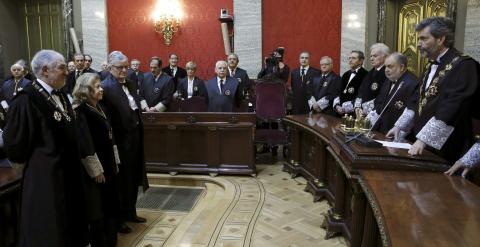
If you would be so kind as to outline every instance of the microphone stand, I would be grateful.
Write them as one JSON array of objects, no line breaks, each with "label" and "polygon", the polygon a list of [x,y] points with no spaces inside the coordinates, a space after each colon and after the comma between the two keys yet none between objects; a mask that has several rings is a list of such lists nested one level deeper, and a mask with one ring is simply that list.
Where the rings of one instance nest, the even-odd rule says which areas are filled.
[{"label": "microphone stand", "polygon": [[381,145],[380,143],[373,141],[373,139],[369,137],[371,133],[372,130],[380,119],[386,109],[396,95],[399,90],[402,86],[404,82],[405,81],[401,81],[398,87],[395,91],[394,93],[383,108],[381,112],[378,116],[377,121],[375,121],[366,133],[366,134],[363,133],[359,133],[350,138],[345,141],[346,144],[356,139],[366,146],[375,147],[380,147]]}]

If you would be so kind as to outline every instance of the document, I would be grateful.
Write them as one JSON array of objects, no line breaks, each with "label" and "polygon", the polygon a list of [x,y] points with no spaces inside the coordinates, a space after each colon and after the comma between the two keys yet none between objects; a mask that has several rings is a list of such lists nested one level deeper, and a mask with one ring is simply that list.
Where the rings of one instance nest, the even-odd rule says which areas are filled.
[{"label": "document", "polygon": [[388,147],[404,149],[410,149],[411,145],[412,144],[407,143],[393,142],[389,141],[385,141],[375,140],[377,142],[381,143],[384,147]]}]

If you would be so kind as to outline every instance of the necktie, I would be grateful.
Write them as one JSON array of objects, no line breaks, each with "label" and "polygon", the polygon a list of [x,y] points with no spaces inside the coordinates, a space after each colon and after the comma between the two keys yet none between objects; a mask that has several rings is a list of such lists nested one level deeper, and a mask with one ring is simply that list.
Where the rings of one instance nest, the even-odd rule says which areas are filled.
[{"label": "necktie", "polygon": [[304,77],[305,73],[305,68],[302,68],[301,71],[301,76]]},{"label": "necktie", "polygon": [[79,78],[78,77],[80,76],[80,71],[76,71],[75,80]]},{"label": "necktie", "polygon": [[234,77],[235,75],[235,70],[232,70],[231,72],[231,76]]},{"label": "necktie", "polygon": [[396,82],[391,82],[391,87],[390,88],[389,95],[390,95],[392,91],[395,86]]},{"label": "necktie", "polygon": [[223,93],[224,84],[224,80],[222,79],[221,78],[220,83],[221,90]]}]

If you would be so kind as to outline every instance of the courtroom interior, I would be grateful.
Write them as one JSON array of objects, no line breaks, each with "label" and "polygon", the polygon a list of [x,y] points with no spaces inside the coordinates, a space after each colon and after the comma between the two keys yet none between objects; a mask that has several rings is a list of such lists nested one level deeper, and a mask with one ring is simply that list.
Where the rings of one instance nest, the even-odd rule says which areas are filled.
[{"label": "courtroom interior", "polygon": [[480,62],[480,0],[46,0],[0,0],[0,246],[157,247],[279,247],[480,246]]}]

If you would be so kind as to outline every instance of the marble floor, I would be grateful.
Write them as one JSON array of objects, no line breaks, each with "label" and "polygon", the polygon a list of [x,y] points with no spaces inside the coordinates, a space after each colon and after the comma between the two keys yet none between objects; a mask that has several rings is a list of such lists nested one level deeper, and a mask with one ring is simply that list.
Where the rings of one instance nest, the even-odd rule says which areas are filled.
[{"label": "marble floor", "polygon": [[172,186],[205,187],[204,193],[200,195],[191,212],[158,211],[138,209],[139,215],[148,219],[146,224],[129,224],[133,229],[132,233],[124,235],[119,235],[119,246],[138,246],[145,247],[170,246],[174,247],[241,246],[263,247],[326,246],[347,246],[345,240],[341,237],[324,240],[325,232],[320,226],[329,206],[325,201],[314,203],[311,194],[303,191],[307,182],[301,177],[293,179],[286,173],[282,171],[282,162],[275,162],[268,165],[257,165],[258,174],[256,178],[245,176],[220,176],[216,177],[193,175],[180,175],[172,176],[165,174],[149,174],[150,186]]}]

